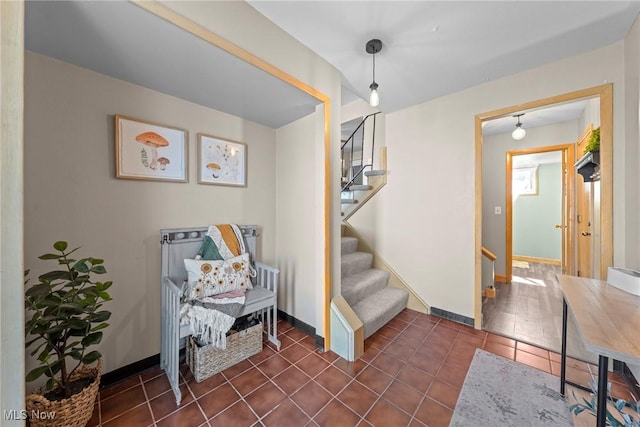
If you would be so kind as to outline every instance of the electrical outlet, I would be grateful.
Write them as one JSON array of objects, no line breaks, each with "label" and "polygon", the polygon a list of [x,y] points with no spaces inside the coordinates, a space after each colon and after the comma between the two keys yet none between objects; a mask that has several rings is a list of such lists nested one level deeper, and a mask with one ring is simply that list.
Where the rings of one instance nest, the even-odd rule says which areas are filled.
[{"label": "electrical outlet", "polygon": [[502,206],[495,206],[494,211],[495,214],[497,215],[501,215],[502,212],[501,207]]}]

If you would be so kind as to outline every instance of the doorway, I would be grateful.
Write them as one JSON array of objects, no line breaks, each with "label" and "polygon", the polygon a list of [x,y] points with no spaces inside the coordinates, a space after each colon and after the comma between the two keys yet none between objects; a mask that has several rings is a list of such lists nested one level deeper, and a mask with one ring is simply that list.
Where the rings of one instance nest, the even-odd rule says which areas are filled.
[{"label": "doorway", "polygon": [[[569,214],[574,211],[574,143],[540,147],[536,146],[507,151],[504,156],[506,173],[505,188],[506,202],[505,208],[506,248],[505,256],[508,274],[507,283],[495,283],[495,297],[483,300],[483,329],[559,353],[561,344],[562,297],[556,276],[573,268],[569,254],[573,253],[573,228],[567,225],[571,223]],[[532,140],[540,140],[539,135],[544,131],[544,140],[550,139],[550,133],[560,133],[557,125],[553,132],[541,130],[531,136]],[[487,143],[500,143],[497,138],[487,138]],[[566,123],[563,127],[572,128],[574,123]],[[579,352],[573,351],[573,355],[584,357]]]},{"label": "doorway", "polygon": [[[603,174],[611,174],[611,165],[600,164],[600,180],[597,184],[578,188],[582,181],[577,175],[574,167],[580,143],[588,138],[589,132],[579,132],[593,123],[603,131],[610,132],[607,94],[605,90],[589,96],[569,96],[561,101],[546,104],[540,101],[509,110],[506,109],[479,123],[479,166],[481,170],[482,220],[481,243],[499,256],[495,266],[496,276],[504,283],[496,283],[495,299],[481,305],[481,327],[518,340],[560,352],[562,297],[556,277],[559,274],[577,275],[579,258],[578,244],[589,241],[578,236],[578,223],[602,231],[591,238],[590,231],[580,230],[592,240],[592,253],[584,255],[598,265],[591,269],[593,277],[598,277],[603,265],[612,259],[603,237],[611,238],[611,225],[603,223],[603,217],[611,215],[610,195],[611,183],[609,175],[606,184],[609,192],[605,197]],[[561,163],[555,168],[561,200],[551,219],[534,231],[534,222],[541,222],[546,213],[546,207],[534,206],[533,199],[540,199],[540,172],[546,168],[543,161],[531,161],[532,156],[540,156],[554,153]],[[579,118],[563,124],[541,124],[533,126],[538,114],[549,110],[570,108],[574,105],[580,110]],[[592,357],[581,344],[574,327],[570,323],[568,337],[568,353],[581,360],[590,361]],[[556,233],[555,253],[533,252],[518,242],[518,233],[528,234],[527,242],[544,247],[550,234]],[[512,126],[497,136],[491,135],[491,126],[500,120],[510,122]],[[526,138],[518,139],[511,134],[517,120],[527,127]],[[587,199],[584,203],[592,212],[579,210],[576,196],[579,191]],[[517,207],[528,209],[530,214],[523,224],[518,220]],[[502,184],[492,181],[492,173],[501,177]],[[502,236],[496,236],[499,229],[504,230]],[[493,190],[503,187],[504,194]],[[492,151],[493,144],[498,144],[498,149]],[[602,213],[597,219],[594,210]],[[504,202],[503,216],[499,215]],[[521,262],[514,267],[513,260]],[[501,173],[498,163],[505,169]],[[551,145],[555,142],[564,142],[559,145]]]},{"label": "doorway", "polygon": [[[598,120],[600,124],[601,141],[600,152],[599,210],[600,214],[597,220],[599,228],[599,236],[597,236],[599,252],[593,257],[599,259],[598,271],[594,271],[594,277],[598,278],[606,275],[606,271],[613,261],[612,245],[613,241],[612,212],[613,198],[612,163],[613,113],[613,88],[611,83],[603,85],[512,106],[476,115],[475,120],[475,192],[476,196],[475,211],[475,275],[474,298],[474,324],[477,329],[482,329],[482,267],[483,221],[490,213],[483,211],[483,200],[487,195],[483,193],[483,123],[498,119],[510,117],[523,111],[538,110],[577,101],[595,98],[599,100],[599,109]],[[504,261],[505,244],[499,244],[503,248],[502,255]],[[488,246],[488,249],[495,252],[494,248]],[[503,260],[502,265],[506,269]]]},{"label": "doorway", "polygon": [[559,272],[563,274],[573,274],[574,270],[575,225],[572,219],[575,209],[575,192],[574,143],[512,150],[506,153],[506,182],[505,223],[506,229],[505,276],[507,284],[512,282],[514,261],[559,265]]}]

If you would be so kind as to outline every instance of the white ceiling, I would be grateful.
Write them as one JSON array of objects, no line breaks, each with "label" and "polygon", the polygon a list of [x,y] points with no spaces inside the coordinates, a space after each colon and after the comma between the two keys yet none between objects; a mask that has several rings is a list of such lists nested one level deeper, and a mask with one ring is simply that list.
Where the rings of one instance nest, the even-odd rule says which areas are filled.
[{"label": "white ceiling", "polygon": [[367,100],[372,76],[372,58],[365,50],[366,41],[376,37],[383,42],[382,51],[376,55],[376,81],[379,85],[380,109],[387,113],[553,61],[610,44],[623,38],[640,11],[640,2],[636,1],[295,1],[261,1],[251,0],[250,4],[265,16],[335,66],[343,75],[343,87]]},{"label": "white ceiling", "polygon": [[244,62],[129,2],[118,1],[27,1],[25,7],[25,44],[27,49],[116,78],[276,128],[312,113],[318,100]]},{"label": "white ceiling", "polygon": [[[343,103],[359,96],[366,100],[371,79],[371,56],[365,52],[365,43],[375,36],[383,41],[383,49],[376,57],[376,80],[380,85],[381,111],[389,112],[571,55],[601,47],[622,39],[640,10],[640,1],[477,1],[249,1],[256,9],[335,66],[343,75]],[[276,128],[315,111],[317,100],[198,39],[128,2],[27,1],[25,8],[25,42],[28,49],[120,79]],[[527,113],[528,126],[532,126],[534,116]],[[493,133],[497,123],[484,130]]]},{"label": "white ceiling", "polygon": [[[524,114],[520,118],[522,128],[526,130],[532,128],[579,119],[583,112],[588,102],[587,100],[581,100],[579,101],[556,105],[535,110],[520,111],[519,113]],[[509,114],[509,116],[484,122],[482,131],[483,136],[487,136],[513,132],[518,119]]]}]

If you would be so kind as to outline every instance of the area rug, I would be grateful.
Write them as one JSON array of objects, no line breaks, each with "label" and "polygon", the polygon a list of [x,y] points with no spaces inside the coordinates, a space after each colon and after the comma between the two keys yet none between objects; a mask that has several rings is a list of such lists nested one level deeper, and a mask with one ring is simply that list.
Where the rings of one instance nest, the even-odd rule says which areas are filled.
[{"label": "area rug", "polygon": [[572,416],[569,411],[567,402],[559,392],[559,378],[523,364],[477,349],[467,374],[450,423],[450,427],[484,426],[552,426],[556,427],[573,426]]},{"label": "area rug", "polygon": [[528,269],[529,267],[529,263],[525,261],[519,261],[515,260],[513,261],[512,262],[512,266],[518,268]]}]

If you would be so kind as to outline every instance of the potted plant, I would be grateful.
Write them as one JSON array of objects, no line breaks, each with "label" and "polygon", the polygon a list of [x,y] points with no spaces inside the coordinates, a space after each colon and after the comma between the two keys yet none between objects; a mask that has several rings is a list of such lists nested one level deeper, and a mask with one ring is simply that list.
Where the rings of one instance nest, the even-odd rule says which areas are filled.
[{"label": "potted plant", "polygon": [[[41,255],[39,259],[57,261],[59,268],[40,275],[38,283],[25,289],[25,306],[29,319],[26,323],[26,348],[32,347],[31,356],[37,356],[39,366],[27,373],[26,381],[30,382],[44,376],[48,378],[45,385],[27,397],[27,413],[33,426],[84,426],[91,417],[101,375],[101,354],[97,351],[88,351],[89,347],[101,342],[103,331],[108,325],[107,321],[111,315],[110,311],[101,310],[103,303],[112,299],[107,291],[113,282],[94,281],[92,276],[107,273],[102,259],[90,257],[75,260],[70,257],[78,248],[67,251],[68,242],[58,241],[52,247],[58,252]],[[95,361],[97,366],[89,367]]]},{"label": "potted plant", "polygon": [[600,127],[593,129],[589,137],[589,139],[585,148],[584,154],[594,151],[598,151],[600,147]]}]

